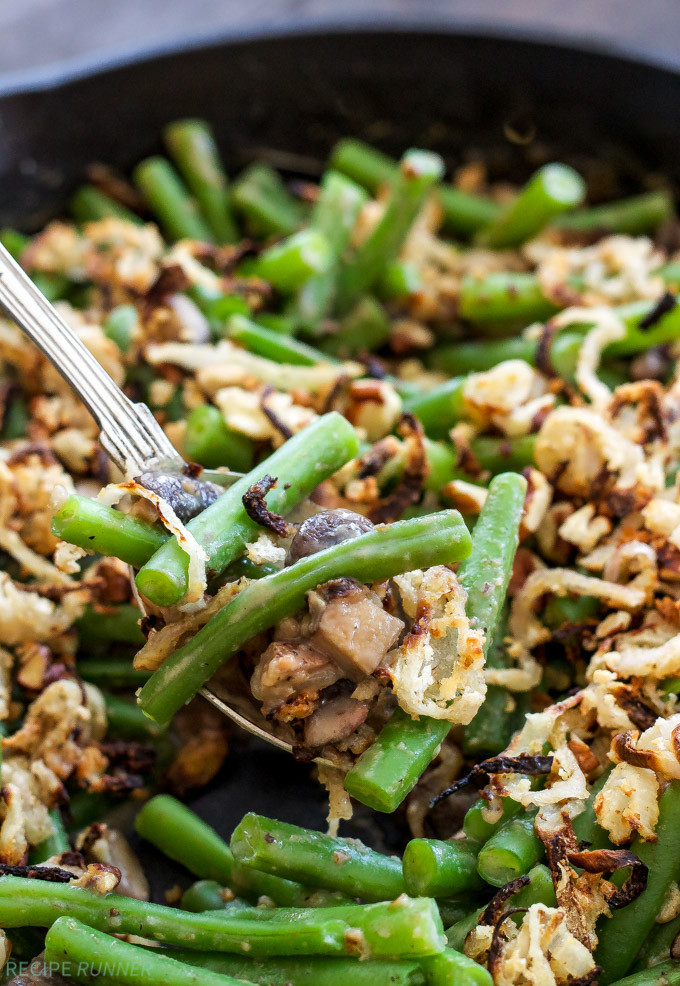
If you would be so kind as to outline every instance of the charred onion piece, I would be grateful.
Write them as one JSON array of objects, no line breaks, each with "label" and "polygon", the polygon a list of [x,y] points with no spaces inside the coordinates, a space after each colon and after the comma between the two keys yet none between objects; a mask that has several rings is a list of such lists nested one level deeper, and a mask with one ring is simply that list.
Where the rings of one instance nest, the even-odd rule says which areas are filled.
[{"label": "charred onion piece", "polygon": [[262,478],[252,485],[242,496],[242,501],[245,511],[251,520],[285,538],[289,531],[289,525],[280,515],[273,512],[268,509],[264,498],[266,494],[277,486],[277,479],[266,473]]},{"label": "charred onion piece", "polygon": [[503,918],[506,901],[531,882],[528,875],[523,875],[509,882],[498,890],[489,903],[481,915],[478,923],[481,925],[491,925],[496,926]]},{"label": "charred onion piece", "polygon": [[0,874],[50,882],[63,883],[67,883],[74,879],[74,873],[70,871],[57,866],[38,865],[34,866],[14,865],[0,863]]},{"label": "charred onion piece", "polygon": [[632,851],[621,849],[600,849],[567,853],[567,859],[571,864],[580,868],[589,873],[610,873],[627,866],[631,866],[631,875],[625,882],[607,901],[610,910],[617,910],[631,903],[646,889],[648,874],[648,868]]},{"label": "charred onion piece", "polygon": [[488,782],[491,774],[512,773],[520,773],[536,776],[550,773],[553,762],[553,756],[527,755],[508,757],[502,755],[488,759],[477,764],[466,774],[452,785],[441,792],[431,800],[430,807],[434,807],[446,798],[470,784],[480,788],[484,787]]}]

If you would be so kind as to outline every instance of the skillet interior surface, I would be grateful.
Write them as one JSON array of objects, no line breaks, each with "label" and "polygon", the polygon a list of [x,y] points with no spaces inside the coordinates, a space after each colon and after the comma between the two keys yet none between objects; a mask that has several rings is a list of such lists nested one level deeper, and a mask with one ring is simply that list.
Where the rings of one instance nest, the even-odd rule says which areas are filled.
[{"label": "skillet interior surface", "polygon": [[[269,148],[302,157],[289,163],[291,170],[314,173],[339,135],[358,135],[392,152],[415,145],[439,150],[453,167],[470,156],[483,156],[494,175],[522,179],[544,160],[557,157],[582,167],[596,196],[598,182],[606,182],[608,195],[639,189],[661,174],[680,185],[680,75],[616,57],[509,39],[363,31],[234,41],[135,62],[45,88],[0,97],[0,222],[31,231],[56,214],[88,163],[99,160],[124,168],[157,149],[158,134],[164,123],[185,115],[203,116],[214,124],[231,174]],[[322,828],[326,802],[308,766],[236,735],[220,778],[191,802],[195,809],[226,836],[246,810],[252,810]],[[400,821],[364,811],[344,830],[386,850],[399,848],[404,837]],[[157,899],[173,882],[188,883],[188,877],[145,847],[144,856]]]}]

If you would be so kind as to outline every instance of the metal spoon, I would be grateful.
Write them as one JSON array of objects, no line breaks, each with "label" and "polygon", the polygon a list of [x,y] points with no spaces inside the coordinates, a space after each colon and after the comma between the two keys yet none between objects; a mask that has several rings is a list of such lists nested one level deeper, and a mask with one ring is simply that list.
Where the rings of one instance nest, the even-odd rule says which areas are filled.
[{"label": "metal spoon", "polygon": [[[147,405],[130,401],[5,248],[0,243],[0,308],[39,349],[57,370],[91,413],[100,431],[100,444],[114,464],[127,476],[136,475],[153,470],[181,474],[188,465],[169,440]],[[292,754],[293,746],[240,714],[208,687],[202,687],[199,693],[222,713],[246,731],[280,749]],[[242,477],[240,473],[226,473],[215,470],[204,470],[200,477],[226,487]],[[145,614],[145,606],[137,591],[132,571],[131,584],[140,610]],[[329,764],[328,760],[318,757],[315,762]]]}]

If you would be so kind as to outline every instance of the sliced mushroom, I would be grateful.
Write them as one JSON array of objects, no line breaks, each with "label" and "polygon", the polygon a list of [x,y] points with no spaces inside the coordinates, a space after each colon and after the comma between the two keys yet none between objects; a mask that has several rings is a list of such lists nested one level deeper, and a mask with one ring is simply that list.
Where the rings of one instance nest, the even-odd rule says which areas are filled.
[{"label": "sliced mushroom", "polygon": [[179,474],[168,474],[152,472],[148,472],[140,475],[135,481],[159,496],[170,505],[181,522],[185,523],[200,513],[211,504],[225,491],[215,484]]},{"label": "sliced mushroom", "polygon": [[366,720],[370,706],[368,702],[357,701],[350,696],[341,695],[325,702],[320,706],[305,720],[304,735],[305,745],[314,748],[336,743],[351,735]]},{"label": "sliced mushroom", "polygon": [[319,610],[317,628],[312,638],[319,648],[331,656],[347,677],[355,681],[359,681],[376,670],[388,651],[397,641],[404,627],[403,621],[385,611],[378,596],[365,586],[351,579],[340,579],[325,584],[317,589],[314,596],[324,604]]},{"label": "sliced mushroom", "polygon": [[347,509],[340,508],[316,513],[303,522],[293,538],[287,554],[286,563],[291,564],[303,558],[345,541],[354,539],[373,529],[374,525],[368,518]]},{"label": "sliced mushroom", "polygon": [[310,643],[298,640],[274,641],[262,654],[251,678],[251,689],[255,698],[262,703],[265,716],[275,712],[302,693],[317,693],[342,678],[342,673],[338,667],[328,656]]}]

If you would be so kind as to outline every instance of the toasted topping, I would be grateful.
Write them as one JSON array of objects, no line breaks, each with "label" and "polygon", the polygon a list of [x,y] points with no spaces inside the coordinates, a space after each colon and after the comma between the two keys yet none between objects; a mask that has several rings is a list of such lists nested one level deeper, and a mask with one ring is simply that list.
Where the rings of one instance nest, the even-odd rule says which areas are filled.
[{"label": "toasted topping", "polygon": [[390,669],[394,691],[401,707],[414,716],[424,715],[466,724],[470,722],[481,705],[486,691],[483,674],[484,664],[484,632],[472,629],[465,611],[466,594],[454,574],[441,565],[424,571],[417,593],[416,616],[414,624],[395,654]]},{"label": "toasted topping", "polygon": [[563,986],[574,981],[585,982],[588,976],[595,978],[597,972],[594,960],[588,948],[576,939],[567,928],[565,911],[560,908],[551,908],[535,903],[528,909],[519,928],[508,918],[512,912],[506,912],[494,926],[480,925],[469,934],[465,944],[465,953],[478,961],[486,961],[497,986]]}]

